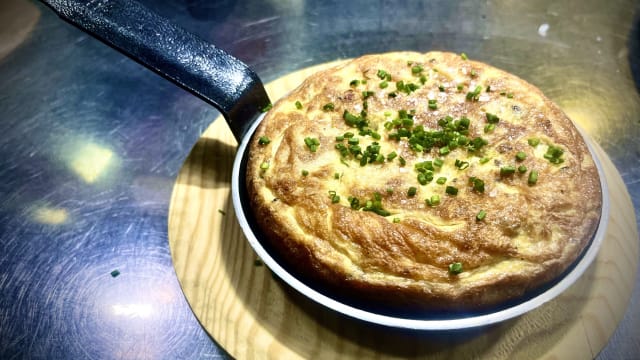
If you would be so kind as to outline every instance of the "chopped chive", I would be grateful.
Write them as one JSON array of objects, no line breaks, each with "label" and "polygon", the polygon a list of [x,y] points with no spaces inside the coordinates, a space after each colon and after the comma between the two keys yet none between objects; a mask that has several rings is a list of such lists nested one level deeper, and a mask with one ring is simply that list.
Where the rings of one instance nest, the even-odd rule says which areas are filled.
[{"label": "chopped chive", "polygon": [[437,184],[442,185],[446,183],[447,179],[446,177],[439,177],[436,181]]},{"label": "chopped chive", "polygon": [[456,88],[458,92],[462,92],[462,91],[464,87],[464,85],[462,84],[458,84],[456,87]]},{"label": "chopped chive", "polygon": [[552,145],[550,145],[547,150],[547,151],[544,156],[544,158],[554,164],[559,164],[563,162],[565,161],[560,157],[564,154],[564,150],[563,150],[559,147]]},{"label": "chopped chive", "polygon": [[444,163],[443,159],[437,158],[433,160],[433,165],[437,167],[442,167]]},{"label": "chopped chive", "polygon": [[387,159],[388,161],[392,161],[393,159],[397,157],[397,153],[394,151],[393,151],[387,155]]},{"label": "chopped chive", "polygon": [[330,102],[331,103],[328,103],[323,106],[323,110],[326,111],[333,111],[335,109],[335,105],[334,104]]},{"label": "chopped chive", "polygon": [[261,112],[263,112],[263,113],[267,112],[273,108],[273,104],[271,103],[270,103],[266,105],[262,108],[261,107]]},{"label": "chopped chive", "polygon": [[527,141],[530,146],[535,147],[540,144],[540,139],[538,138],[529,138]]},{"label": "chopped chive", "polygon": [[514,94],[512,93],[508,93],[506,94],[507,98],[508,98],[510,99],[514,97]]},{"label": "chopped chive", "polygon": [[538,171],[534,170],[531,170],[530,174],[529,172],[528,183],[529,185],[533,185],[537,183],[538,177]]},{"label": "chopped chive", "polygon": [[410,198],[411,197],[415,196],[417,192],[417,188],[413,186],[408,189],[407,194]]},{"label": "chopped chive", "polygon": [[418,74],[422,72],[424,70],[422,66],[420,65],[415,65],[413,66],[412,66],[411,70],[413,74]]},{"label": "chopped chive", "polygon": [[309,171],[307,170],[302,170],[301,172],[302,176],[306,176],[305,177],[309,175]]},{"label": "chopped chive", "polygon": [[334,179],[340,179],[340,175],[337,171],[335,174],[334,172]]},{"label": "chopped chive", "polygon": [[420,82],[423,86],[427,81],[427,76],[425,75],[421,75],[419,79]]},{"label": "chopped chive", "polygon": [[462,161],[458,159],[456,159],[454,164],[458,169],[463,170],[469,167],[469,162],[465,161]]},{"label": "chopped chive", "polygon": [[399,160],[401,166],[405,166],[406,164],[406,160],[401,156],[400,155]]},{"label": "chopped chive", "polygon": [[384,70],[380,69],[379,71],[378,69],[377,76],[382,80],[391,81],[391,75],[387,72]]},{"label": "chopped chive", "polygon": [[464,61],[468,60],[468,56],[464,53],[461,53],[460,56],[462,59],[462,60],[466,60]]},{"label": "chopped chive", "polygon": [[510,175],[515,173],[516,169],[514,166],[505,166],[500,168],[500,174],[501,176],[505,176]]},{"label": "chopped chive", "polygon": [[518,161],[524,161],[526,159],[527,155],[523,151],[519,151],[515,156]]},{"label": "chopped chive", "polygon": [[438,102],[434,99],[430,99],[429,101],[428,99],[428,105],[429,109],[430,109],[434,110],[438,108],[437,103]]},{"label": "chopped chive", "polygon": [[475,69],[471,69],[470,74],[472,77],[476,77],[477,75],[477,73]]},{"label": "chopped chive", "polygon": [[436,194],[434,195],[433,195],[429,198],[425,200],[425,201],[427,205],[432,207],[436,206],[440,204],[440,196]]},{"label": "chopped chive", "polygon": [[478,101],[479,99],[480,94],[482,90],[482,86],[478,85],[472,92],[468,92],[466,95],[466,99],[469,100],[474,101]]},{"label": "chopped chive", "polygon": [[452,186],[447,186],[445,190],[446,193],[450,195],[454,196],[458,194],[458,189],[456,187]]},{"label": "chopped chive", "polygon": [[261,136],[258,141],[259,144],[262,145],[266,145],[270,143],[270,139],[266,136]]},{"label": "chopped chive", "polygon": [[320,144],[319,140],[316,138],[306,137],[304,140],[305,144],[311,152],[316,152],[318,147]]},{"label": "chopped chive", "polygon": [[491,92],[491,86],[489,85],[488,84],[485,90],[487,92]]},{"label": "chopped chive", "polygon": [[263,162],[262,164],[261,162],[260,168],[263,170],[267,170],[269,167],[271,165],[267,162]]},{"label": "chopped chive", "polygon": [[495,130],[495,124],[489,123],[491,124],[486,124],[484,127],[484,133],[489,133]]},{"label": "chopped chive", "polygon": [[397,217],[394,217],[392,220],[393,223],[400,223],[401,219]]},{"label": "chopped chive", "polygon": [[438,87],[439,91],[441,92],[445,92],[446,89],[445,89],[444,85],[440,84]]},{"label": "chopped chive", "polygon": [[485,189],[485,185],[484,181],[475,177],[470,177],[469,179],[469,183],[472,185],[474,190],[481,193],[484,193]]},{"label": "chopped chive", "polygon": [[460,274],[463,270],[463,268],[462,263],[458,262],[454,262],[449,265],[449,273],[455,275]]},{"label": "chopped chive", "polygon": [[518,172],[521,173],[525,173],[527,171],[527,167],[524,165],[520,165],[518,168]]},{"label": "chopped chive", "polygon": [[500,119],[499,118],[497,115],[493,114],[487,112],[486,115],[487,122],[491,124],[494,124],[498,123]]},{"label": "chopped chive", "polygon": [[352,87],[357,87],[360,83],[360,81],[356,79],[355,79],[351,81],[349,85]]},{"label": "chopped chive", "polygon": [[384,89],[388,87],[388,83],[387,81],[383,81],[379,83],[379,87],[382,89]]},{"label": "chopped chive", "polygon": [[477,213],[476,218],[476,220],[480,221],[484,220],[487,214],[485,210],[481,210]]},{"label": "chopped chive", "polygon": [[488,157],[481,157],[483,158],[479,159],[479,163],[481,164],[485,164],[490,161],[490,158]]},{"label": "chopped chive", "polygon": [[302,103],[300,101],[296,101],[295,103],[295,107],[299,110],[303,108]]},{"label": "chopped chive", "polygon": [[363,99],[366,99],[374,95],[375,93],[373,91],[367,90],[362,92]]},{"label": "chopped chive", "polygon": [[418,181],[421,185],[425,185],[431,181],[433,180],[433,172],[426,170],[428,171],[422,172],[421,172],[417,175],[417,179]]}]

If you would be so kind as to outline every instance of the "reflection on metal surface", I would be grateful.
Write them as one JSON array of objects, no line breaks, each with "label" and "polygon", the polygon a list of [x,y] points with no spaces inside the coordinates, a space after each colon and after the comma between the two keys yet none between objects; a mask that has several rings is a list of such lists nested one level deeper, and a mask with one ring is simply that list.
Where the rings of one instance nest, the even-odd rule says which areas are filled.
[{"label": "reflection on metal surface", "polygon": [[72,170],[86,182],[91,183],[95,182],[108,168],[112,163],[113,152],[106,148],[93,143],[86,143],[76,148],[69,164]]},{"label": "reflection on metal surface", "polygon": [[69,220],[69,215],[67,210],[63,208],[57,208],[45,206],[35,208],[32,214],[34,221],[44,224],[53,225],[60,225],[65,223]]},{"label": "reflection on metal surface", "polygon": [[538,28],[538,34],[543,37],[546,37],[550,26],[546,23],[542,23]]},{"label": "reflection on metal surface", "polygon": [[114,304],[112,307],[114,316],[122,316],[132,318],[147,318],[151,316],[154,310],[152,304]]}]

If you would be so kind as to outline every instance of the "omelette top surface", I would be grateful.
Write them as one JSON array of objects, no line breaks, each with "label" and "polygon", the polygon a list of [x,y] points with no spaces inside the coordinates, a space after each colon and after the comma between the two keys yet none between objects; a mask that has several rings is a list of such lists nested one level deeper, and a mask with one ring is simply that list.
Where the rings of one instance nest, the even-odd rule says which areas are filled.
[{"label": "omelette top surface", "polygon": [[438,52],[421,53],[399,52],[364,56],[313,75],[269,110],[252,140],[247,171],[247,187],[255,217],[272,247],[298,274],[317,280],[342,295],[382,305],[421,309],[480,309],[518,298],[558,277],[578,258],[596,231],[602,205],[601,187],[597,169],[585,143],[570,119],[535,87],[513,75],[457,54]]}]

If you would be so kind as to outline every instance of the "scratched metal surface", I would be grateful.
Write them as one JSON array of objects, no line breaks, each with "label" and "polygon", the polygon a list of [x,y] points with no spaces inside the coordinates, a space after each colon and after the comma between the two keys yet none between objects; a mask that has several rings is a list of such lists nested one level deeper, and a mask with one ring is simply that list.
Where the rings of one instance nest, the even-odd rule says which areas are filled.
[{"label": "scratched metal surface", "polygon": [[[172,265],[167,240],[167,213],[173,181],[193,144],[218,113],[211,107],[62,21],[40,4],[23,0],[4,0],[0,6],[0,358],[95,358],[209,358],[228,357],[199,326],[180,290]],[[288,0],[249,1],[146,0],[145,4],[249,63],[266,82],[294,70],[322,62],[373,52],[404,49],[419,50],[442,49],[465,53],[515,73],[537,85],[595,137],[618,167],[636,205],[640,208],[640,33],[637,14],[640,9],[637,1],[450,1],[412,2],[402,5],[394,1],[316,1]],[[624,319],[599,358],[606,359],[632,359],[640,354],[640,290],[637,285]]]}]

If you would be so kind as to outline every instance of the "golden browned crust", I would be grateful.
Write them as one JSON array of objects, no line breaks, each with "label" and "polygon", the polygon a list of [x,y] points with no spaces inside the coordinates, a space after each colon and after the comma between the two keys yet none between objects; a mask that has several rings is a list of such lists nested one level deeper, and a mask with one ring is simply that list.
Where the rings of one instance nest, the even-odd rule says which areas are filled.
[{"label": "golden browned crust", "polygon": [[[512,300],[558,277],[581,253],[596,230],[602,205],[599,175],[584,141],[568,117],[536,88],[513,75],[451,53],[433,52],[427,53],[400,52],[365,56],[312,76],[269,111],[253,138],[247,170],[247,187],[256,218],[274,248],[300,274],[314,278],[349,297],[382,306],[398,306],[414,309],[477,310]],[[362,153],[371,145],[366,165],[361,166],[362,155],[350,151],[348,132],[354,133]],[[451,264],[461,263],[462,273],[450,272]],[[530,183],[531,172],[538,172],[537,182]],[[411,186],[417,190],[414,196],[409,194]],[[518,152],[524,153],[525,159],[517,159]]]}]

